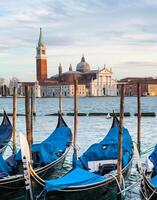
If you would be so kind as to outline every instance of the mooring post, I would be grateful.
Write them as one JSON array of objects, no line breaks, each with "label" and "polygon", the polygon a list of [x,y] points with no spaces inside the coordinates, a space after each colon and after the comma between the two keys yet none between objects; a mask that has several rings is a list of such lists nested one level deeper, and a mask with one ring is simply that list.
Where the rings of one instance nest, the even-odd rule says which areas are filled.
[{"label": "mooring post", "polygon": [[16,152],[16,123],[17,109],[17,89],[15,86],[13,89],[13,154],[17,153]]},{"label": "mooring post", "polygon": [[[120,188],[122,187],[122,148],[123,134],[122,136],[123,132],[123,126],[124,110],[124,94],[125,96],[124,92],[125,94],[124,88],[124,84],[121,85],[121,90],[120,105],[120,116],[119,131],[119,137],[118,142],[119,140],[118,151],[118,159],[117,168],[118,180]],[[122,193],[121,195],[120,191],[118,187],[118,192],[119,194],[117,195],[117,199],[120,200],[122,199]]]},{"label": "mooring post", "polygon": [[31,140],[31,144],[33,144],[33,121],[35,114],[36,116],[35,109],[35,94],[34,89],[35,88],[31,87],[31,117],[30,124],[30,128],[31,136],[30,134]]},{"label": "mooring post", "polygon": [[61,88],[60,86],[60,90],[59,101],[59,111],[61,115],[62,113],[62,97]]},{"label": "mooring post", "polygon": [[137,103],[138,115],[137,130],[137,143],[139,154],[141,153],[141,85],[138,81],[137,86]]},{"label": "mooring post", "polygon": [[74,80],[74,153],[76,160],[77,158],[77,136],[78,122],[78,80]]},{"label": "mooring post", "polygon": [[25,107],[26,123],[26,131],[28,143],[30,147],[31,150],[32,139],[31,126],[31,118],[30,103],[30,88],[27,86],[25,86]]},{"label": "mooring post", "polygon": [[31,88],[31,108],[33,116],[37,115],[36,114],[36,110],[35,101],[36,96],[35,93],[35,86],[34,86],[32,87]]}]

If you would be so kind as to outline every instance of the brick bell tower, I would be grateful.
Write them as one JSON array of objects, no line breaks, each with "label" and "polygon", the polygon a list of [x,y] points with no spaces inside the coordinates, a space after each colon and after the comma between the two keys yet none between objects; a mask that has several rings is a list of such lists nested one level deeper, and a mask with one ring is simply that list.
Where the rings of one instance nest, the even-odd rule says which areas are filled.
[{"label": "brick bell tower", "polygon": [[42,30],[40,27],[40,33],[39,37],[38,46],[36,48],[36,77],[37,81],[41,82],[47,79],[47,64],[46,49],[43,37]]}]

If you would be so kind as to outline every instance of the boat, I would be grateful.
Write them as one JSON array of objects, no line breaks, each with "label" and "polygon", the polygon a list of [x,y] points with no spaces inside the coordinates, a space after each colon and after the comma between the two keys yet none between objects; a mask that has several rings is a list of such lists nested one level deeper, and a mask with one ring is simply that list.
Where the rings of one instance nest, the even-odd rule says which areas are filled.
[{"label": "boat", "polygon": [[[60,113],[59,112],[58,118],[58,122],[57,126],[51,135],[41,143],[32,145],[32,153],[33,167],[35,168],[35,172],[39,175],[44,178],[48,178],[49,174],[53,174],[57,173],[61,169],[64,162],[66,156],[70,148],[72,141],[72,133],[70,129],[65,122]],[[8,199],[8,197],[15,197],[20,194],[23,194],[25,183],[23,173],[22,161],[21,154],[21,149],[20,151],[4,160],[4,159],[1,155],[0,158],[0,190],[1,198],[4,199]]]},{"label": "boat", "polygon": [[106,119],[111,119],[112,117],[109,112],[106,117]]},{"label": "boat", "polygon": [[146,164],[146,168],[141,171],[142,176],[141,185],[141,192],[145,199],[154,200],[156,200],[157,198],[157,143],[152,153],[148,156]]},{"label": "boat", "polygon": [[3,154],[6,149],[7,146],[11,139],[12,135],[13,128],[10,121],[8,116],[6,112],[4,111],[3,115],[3,119],[1,124],[0,127],[0,154]]},{"label": "boat", "polygon": [[[114,116],[112,125],[109,131],[105,137],[101,142],[94,144],[88,148],[86,152],[85,152],[77,160],[74,155],[73,164],[73,168],[67,173],[62,177],[54,180],[45,180],[38,176],[29,163],[29,170],[31,175],[33,179],[41,188],[41,192],[34,194],[35,199],[48,199],[81,200],[92,199],[90,200],[102,199],[100,198],[107,199],[113,196],[117,195],[117,170],[118,148],[119,122],[116,116]],[[131,137],[127,129],[123,127],[123,160],[122,164],[123,166],[122,173],[125,180],[130,173],[131,165],[133,157],[133,146],[132,142]],[[22,157],[26,158],[26,156],[28,149],[25,154],[24,152]]]}]

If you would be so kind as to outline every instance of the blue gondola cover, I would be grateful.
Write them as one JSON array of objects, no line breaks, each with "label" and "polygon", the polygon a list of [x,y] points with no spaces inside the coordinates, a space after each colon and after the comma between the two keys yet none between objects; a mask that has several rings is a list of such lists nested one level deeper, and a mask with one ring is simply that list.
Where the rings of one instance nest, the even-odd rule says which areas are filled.
[{"label": "blue gondola cover", "polygon": [[150,182],[154,187],[156,190],[157,188],[157,175],[153,177],[150,181]]},{"label": "blue gondola cover", "polygon": [[[57,128],[56,128],[52,134],[45,140],[39,144],[33,144],[32,147],[32,153],[39,153],[40,157],[40,163],[45,164],[51,163],[52,162],[58,158],[66,149],[67,144],[69,143],[71,139],[70,136],[70,131],[71,131],[69,127],[62,126]],[[21,151],[19,151],[16,155],[15,159],[18,161],[19,160],[21,160]]]},{"label": "blue gondola cover", "polygon": [[13,127],[12,126],[10,122],[11,121],[7,121],[9,120],[5,115],[6,115],[5,113],[4,117],[2,124],[0,126],[0,148],[5,145],[9,142],[12,136]]},{"label": "blue gondola cover", "polygon": [[157,145],[156,145],[153,152],[152,153],[149,157],[150,161],[153,163],[156,174],[157,174]]},{"label": "blue gondola cover", "polygon": [[8,175],[11,171],[12,173],[12,169],[7,163],[4,159],[2,155],[0,153],[0,178],[3,178],[1,177]]},{"label": "blue gondola cover", "polygon": [[61,189],[68,188],[71,186],[79,186],[91,184],[94,184],[98,182],[104,181],[106,178],[104,176],[100,176],[88,171],[77,167],[61,178],[59,178],[55,180],[47,180],[45,183],[46,190],[47,192]]},{"label": "blue gondola cover", "polygon": [[[88,169],[88,161],[108,160],[114,159],[118,159],[118,141],[119,129],[117,126],[113,126],[115,127],[111,128],[105,138],[99,143],[94,144],[88,148],[88,149],[76,162],[75,160],[75,165],[85,169]],[[127,165],[133,153],[132,150],[132,142],[131,137],[127,129],[125,128],[123,128],[123,144],[122,142],[123,150],[123,167]]]}]

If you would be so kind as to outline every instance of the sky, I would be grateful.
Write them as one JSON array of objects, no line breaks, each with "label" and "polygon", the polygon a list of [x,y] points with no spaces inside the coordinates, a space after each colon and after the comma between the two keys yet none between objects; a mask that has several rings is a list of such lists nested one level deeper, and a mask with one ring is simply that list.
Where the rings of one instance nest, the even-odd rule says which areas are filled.
[{"label": "sky", "polygon": [[36,61],[35,58],[40,26],[42,27],[45,43],[47,48],[48,68],[48,77],[58,73],[59,62],[62,66],[64,71],[68,70],[71,63],[74,71],[83,53],[86,60],[90,65],[92,69],[102,68],[105,64],[107,68],[112,68],[114,78],[118,79],[131,76],[140,76],[144,77],[149,76],[157,77],[157,4],[157,0],[27,0],[23,1],[19,0],[0,0],[0,76],[10,80],[13,77],[17,77],[22,81],[31,81],[35,80]]}]

